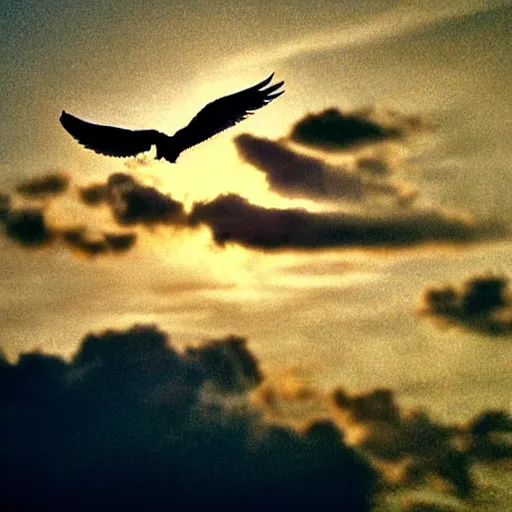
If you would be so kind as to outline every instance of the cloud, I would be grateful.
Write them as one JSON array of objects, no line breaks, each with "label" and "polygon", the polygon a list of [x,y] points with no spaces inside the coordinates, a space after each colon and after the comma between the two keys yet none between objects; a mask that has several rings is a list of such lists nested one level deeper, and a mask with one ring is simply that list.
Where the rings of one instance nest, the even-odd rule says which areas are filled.
[{"label": "cloud", "polygon": [[[13,210],[11,198],[8,194],[0,194],[0,221],[4,224],[6,237],[26,247],[38,247],[59,241],[72,250],[85,255],[92,256],[125,252],[135,245],[137,238],[136,233],[98,233],[94,226],[75,225],[62,227],[64,219],[59,219],[50,227],[45,219],[45,206],[30,206]],[[103,203],[109,206],[116,221],[122,226],[167,224],[168,225],[185,224],[186,220],[183,204],[151,187],[142,185],[129,175],[122,173],[110,175],[106,184],[93,184],[78,188],[79,199],[88,206],[95,206]],[[55,174],[31,180],[17,187],[17,191],[34,200],[64,191],[68,186],[68,178]]]},{"label": "cloud", "polygon": [[129,174],[123,173],[116,173],[109,176],[106,184],[100,183],[92,184],[79,188],[79,196],[82,202],[89,206],[95,206],[101,204],[107,204],[111,209],[113,216],[120,225],[130,225],[141,224],[147,226],[159,224],[175,225],[184,223],[186,216],[182,203],[173,199],[168,195],[162,193],[155,188],[141,184]]},{"label": "cloud", "polygon": [[32,178],[20,184],[16,188],[16,192],[21,195],[31,199],[44,198],[50,196],[58,195],[63,193],[68,189],[69,183],[69,178],[65,173],[57,172],[41,176]]},{"label": "cloud", "polygon": [[[36,247],[47,246],[59,240],[65,246],[80,254],[92,256],[126,252],[135,245],[137,238],[136,233],[99,233],[93,226],[75,225],[63,227],[64,217],[50,226],[45,217],[46,207],[39,204],[15,209],[12,205],[11,195],[0,193],[0,220],[3,224],[6,237],[26,247]],[[186,223],[186,214],[182,204],[152,187],[142,185],[129,175],[122,173],[110,175],[106,184],[93,184],[78,188],[79,199],[89,207],[104,203],[109,206],[116,221],[122,226],[133,226],[137,224],[148,226],[159,224],[173,225]],[[28,199],[36,200],[65,191],[69,184],[68,178],[61,174],[52,174],[39,178],[34,178],[18,186],[16,190]]]},{"label": "cloud", "polygon": [[23,354],[15,365],[0,359],[0,406],[2,410],[0,429],[3,480],[0,501],[3,510],[102,510],[113,509],[188,510],[221,508],[225,510],[308,510],[320,504],[342,510],[361,511],[370,510],[376,476],[368,464],[344,443],[339,429],[330,420],[316,421],[303,432],[267,422],[247,400],[247,393],[263,379],[258,363],[242,338],[232,337],[210,341],[201,346],[179,352],[170,344],[166,334],[154,326],[136,326],[124,331],[109,331],[88,335],[71,361],[39,353]]},{"label": "cloud", "polygon": [[224,339],[216,340],[211,340],[199,347],[186,348],[185,355],[190,361],[194,362],[202,375],[213,381],[218,388],[226,392],[244,392],[250,390],[262,381],[262,375],[257,360],[247,349],[245,339],[233,336]]},{"label": "cloud", "polygon": [[471,476],[471,465],[477,461],[484,461],[506,459],[512,457],[512,446],[509,440],[496,438],[497,434],[512,432],[512,418],[504,411],[484,411],[464,425],[446,425],[433,421],[424,411],[416,410],[403,413],[396,403],[394,395],[388,388],[352,395],[339,388],[331,394],[339,425],[344,430],[349,443],[362,449],[390,479],[396,483],[414,485],[427,481],[433,475],[449,486],[459,498],[471,497],[476,485]]},{"label": "cloud", "polygon": [[107,245],[103,239],[98,239],[88,238],[83,228],[76,228],[74,229],[67,230],[62,233],[62,238],[65,244],[71,248],[79,251],[85,254],[93,256],[101,254],[106,252],[108,248]]},{"label": "cloud", "polygon": [[138,236],[134,233],[104,233],[103,236],[106,244],[112,252],[123,252],[132,248],[135,244]]},{"label": "cloud", "polygon": [[368,173],[375,176],[386,176],[391,173],[389,165],[384,159],[373,156],[366,156],[368,157],[363,157],[358,160],[358,166],[361,171]]},{"label": "cloud", "polygon": [[426,315],[437,320],[441,320],[448,325],[460,325],[470,329],[492,335],[502,335],[512,333],[512,304],[510,296],[507,290],[508,284],[508,279],[502,276],[486,275],[480,275],[469,279],[459,288],[450,285],[427,287],[422,294],[419,310],[420,314]]},{"label": "cloud", "polygon": [[137,235],[133,233],[109,233],[94,237],[91,237],[84,228],[72,228],[74,229],[62,230],[59,234],[64,243],[70,248],[89,256],[95,256],[111,252],[117,253],[126,251],[133,247],[136,243]]},{"label": "cloud", "polygon": [[209,202],[195,204],[189,216],[189,223],[193,226],[199,224],[207,225],[211,229],[215,242],[221,246],[231,242],[251,248],[272,250],[283,249],[315,249],[327,247],[372,247],[395,248],[430,242],[465,243],[505,235],[506,229],[492,223],[480,223],[461,217],[435,210],[410,209],[384,217],[376,217],[339,213],[313,213],[303,209],[284,209],[266,208],[252,204],[238,195],[230,194],[221,196]]},{"label": "cloud", "polygon": [[316,114],[310,114],[297,122],[293,126],[289,137],[292,141],[326,150],[341,150],[352,146],[377,142],[388,139],[402,138],[410,132],[426,129],[427,123],[417,116],[408,116],[392,111],[380,111],[370,108],[350,113],[344,113],[335,108],[330,108]]},{"label": "cloud", "polygon": [[[365,172],[369,166],[368,162],[364,161],[361,168],[363,172],[352,170],[347,167],[329,165],[317,158],[301,154],[291,149],[282,143],[246,134],[236,137],[235,142],[239,155],[246,161],[264,172],[270,188],[283,196],[330,200],[363,201],[367,196],[376,195],[388,196],[400,200],[414,196],[413,187],[381,179],[375,177],[376,173]],[[371,161],[371,169],[377,169],[375,161]]]},{"label": "cloud", "polygon": [[86,205],[93,206],[107,202],[107,186],[104,184],[92,184],[87,186],[81,187],[78,189],[80,198]]},{"label": "cloud", "polygon": [[0,222],[2,222],[6,220],[10,211],[11,207],[11,199],[9,195],[4,193],[0,193]]},{"label": "cloud", "polygon": [[169,225],[176,224],[184,224],[186,216],[184,210],[183,204],[160,192],[155,188],[139,184],[134,178],[127,174],[119,173],[110,176],[107,183],[107,201],[111,208],[114,216],[118,223],[122,225],[128,225],[141,224],[146,225],[165,224]]},{"label": "cloud", "polygon": [[473,468],[476,463],[485,464],[512,460],[512,418],[507,411],[492,409],[482,411],[465,423],[446,424],[435,421],[422,409],[403,410],[398,406],[395,395],[390,389],[378,388],[367,392],[351,393],[339,388],[329,393],[317,389],[298,379],[295,373],[286,373],[284,381],[267,378],[252,396],[272,420],[302,427],[309,418],[330,418],[343,431],[346,442],[367,456],[381,476],[384,483],[382,497],[386,496],[386,489],[395,491],[399,488],[404,491],[425,486],[442,492],[444,498],[460,504],[460,499],[472,498],[478,489],[478,478],[473,478]]},{"label": "cloud", "polygon": [[54,239],[54,233],[47,225],[42,210],[34,208],[29,209],[11,210],[5,215],[4,221],[5,227],[5,235],[10,239],[26,247],[36,247],[48,244]]},{"label": "cloud", "polygon": [[489,461],[493,461],[508,458],[512,458],[512,444],[510,441],[510,433],[512,433],[512,418],[509,413],[502,410],[489,410],[481,413],[471,420],[468,424],[467,429],[471,436],[471,443],[470,447],[473,457],[478,460]]},{"label": "cloud", "polygon": [[460,512],[460,507],[442,503],[435,503],[430,501],[420,500],[407,500],[404,504],[403,508],[399,509],[403,512]]},{"label": "cloud", "polygon": [[61,228],[47,225],[43,208],[36,208],[10,209],[9,196],[4,196],[5,207],[0,217],[0,221],[4,223],[4,233],[7,238],[27,248],[47,247],[59,241],[69,248],[82,254],[90,256],[96,256],[109,253],[121,253],[130,249],[135,245],[137,238],[136,233],[104,233],[93,236],[83,227]]}]

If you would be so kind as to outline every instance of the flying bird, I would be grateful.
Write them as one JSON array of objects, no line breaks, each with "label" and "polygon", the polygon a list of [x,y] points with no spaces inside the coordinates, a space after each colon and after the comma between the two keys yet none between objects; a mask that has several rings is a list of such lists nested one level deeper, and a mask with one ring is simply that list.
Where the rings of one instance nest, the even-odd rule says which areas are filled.
[{"label": "flying bird", "polygon": [[100,154],[117,157],[130,157],[149,150],[156,145],[156,159],[164,159],[171,163],[175,163],[179,155],[187,149],[209,139],[216,134],[235,125],[282,94],[285,90],[277,91],[284,83],[283,81],[269,86],[274,74],[272,73],[269,77],[254,86],[227,96],[222,97],[206,105],[190,122],[187,126],[177,131],[174,135],[170,136],[156,130],[133,130],[90,123],[63,111],[60,117],[60,122],[69,134],[83,146]]}]

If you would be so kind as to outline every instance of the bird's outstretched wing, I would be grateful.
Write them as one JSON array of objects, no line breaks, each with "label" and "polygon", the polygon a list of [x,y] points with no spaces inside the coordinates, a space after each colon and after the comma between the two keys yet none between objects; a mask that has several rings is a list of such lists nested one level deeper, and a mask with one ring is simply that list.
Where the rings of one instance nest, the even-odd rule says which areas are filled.
[{"label": "bird's outstretched wing", "polygon": [[124,157],[135,156],[140,153],[150,150],[152,145],[156,144],[158,139],[162,134],[155,130],[144,130],[134,131],[126,129],[89,123],[63,111],[60,117],[60,121],[62,125],[70,135],[86,148],[91,149],[98,153],[105,155],[119,157]]},{"label": "bird's outstretched wing", "polygon": [[261,108],[285,92],[283,91],[275,92],[285,83],[282,81],[266,88],[274,76],[273,72],[268,78],[253,86],[238,92],[218,99],[206,105],[191,121],[187,126],[176,132],[173,138],[178,150],[183,151],[206,140],[216,134],[232,126],[245,119],[256,110]]}]

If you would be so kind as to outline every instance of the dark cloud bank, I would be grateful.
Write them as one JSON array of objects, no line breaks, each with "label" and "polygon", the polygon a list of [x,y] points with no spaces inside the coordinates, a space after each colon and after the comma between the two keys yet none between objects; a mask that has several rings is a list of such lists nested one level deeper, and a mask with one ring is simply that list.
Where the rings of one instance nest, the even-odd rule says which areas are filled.
[{"label": "dark cloud bank", "polygon": [[512,302],[508,286],[508,280],[505,276],[481,275],[469,279],[458,288],[451,285],[428,287],[423,293],[419,310],[420,313],[443,321],[449,325],[460,325],[472,330],[492,335],[503,335],[512,333]]},{"label": "dark cloud bank", "polygon": [[81,190],[82,200],[87,204],[107,204],[117,222],[122,226],[142,225],[148,227],[159,225],[173,226],[182,229],[203,225],[209,227],[217,244],[236,243],[253,249],[319,249],[327,247],[391,247],[396,248],[429,242],[466,243],[503,236],[509,231],[497,222],[480,222],[434,209],[405,208],[380,216],[335,213],[312,213],[304,209],[287,209],[267,208],[252,204],[247,199],[234,194],[222,195],[208,202],[194,204],[190,212],[186,213],[182,203],[150,186],[142,185],[129,175],[121,173],[110,176],[106,184],[95,184]]},{"label": "dark cloud bank", "polygon": [[[209,202],[195,204],[187,216],[183,211],[183,205],[164,195],[161,203],[116,199],[113,207],[114,215],[121,227],[140,223],[147,226],[162,224],[182,228],[204,225],[209,228],[216,244],[236,243],[248,248],[267,250],[312,250],[333,247],[401,248],[426,243],[440,242],[451,244],[462,244],[505,236],[507,231],[504,227],[494,223],[476,222],[440,211],[416,209],[385,217],[375,217],[344,213],[316,213],[301,209],[285,209],[267,208],[249,203],[246,199],[234,194],[220,196]],[[4,220],[6,236],[27,247],[35,247],[48,244],[55,240],[62,240],[67,245],[90,255],[126,250],[134,246],[136,239],[136,234],[103,235],[100,239],[89,236],[84,228],[80,227],[63,230],[48,227],[42,210],[26,209],[9,212]],[[155,194],[161,194],[154,189],[143,187]]]},{"label": "dark cloud bank", "polygon": [[[402,207],[369,214],[330,212],[315,213],[304,209],[286,209],[268,208],[252,204],[246,198],[233,194],[222,195],[208,202],[194,204],[190,212],[186,212],[183,204],[153,187],[144,185],[128,174],[118,173],[110,176],[106,183],[91,184],[78,190],[80,200],[87,206],[107,205],[115,222],[122,228],[140,226],[148,228],[167,226],[186,230],[203,224],[210,229],[216,244],[236,243],[248,248],[266,250],[312,250],[333,247],[401,248],[419,244],[440,242],[451,244],[462,244],[507,236],[510,229],[497,221],[475,220],[439,209],[414,207],[409,204],[413,196],[388,182],[357,177],[337,176],[346,186],[339,184],[333,188],[335,194],[349,194],[355,199],[376,193],[383,193],[399,201]],[[48,225],[45,218],[46,204],[13,209],[10,195],[1,194],[0,199],[0,222],[4,224],[6,237],[26,247],[40,247],[57,241],[77,252],[91,256],[124,252],[135,246],[137,233],[107,233],[82,225],[62,228]],[[293,172],[285,164],[266,169],[270,177],[288,190],[300,189],[308,196],[328,194],[329,172],[320,161],[292,153],[275,143],[246,136],[240,140],[263,145],[284,154],[284,160],[304,159],[299,170],[293,165]],[[40,178],[37,185],[41,188],[45,178]],[[259,148],[255,154],[266,153]]]},{"label": "dark cloud bank", "polygon": [[310,249],[330,247],[371,247],[396,248],[429,242],[464,243],[491,238],[505,234],[506,230],[501,226],[490,223],[479,223],[435,210],[407,210],[402,213],[386,217],[374,217],[351,214],[329,213],[315,213],[302,209],[286,209],[266,208],[252,204],[240,196],[231,194],[218,197],[211,202],[195,204],[188,219],[191,225],[202,224],[206,225],[211,229],[215,242],[219,245],[234,242],[250,248],[265,249]]},{"label": "dark cloud bank", "polygon": [[[334,414],[309,421],[306,427],[294,428],[269,420],[264,408],[275,407],[278,395],[294,401],[322,396],[314,391],[290,395],[276,390],[271,401],[260,400],[258,407],[248,396],[265,381],[258,363],[243,338],[232,336],[177,351],[166,335],[155,326],[139,325],[126,330],[87,335],[71,361],[36,352],[21,355],[16,364],[0,359],[0,461],[3,477],[0,481],[0,508],[5,511],[56,510],[216,510],[320,510],[369,511],[380,493],[388,486],[415,486],[435,477],[446,483],[460,499],[471,498],[475,488],[470,466],[477,461],[490,462],[512,457],[510,441],[500,435],[512,432],[512,418],[502,410],[486,410],[463,425],[442,425],[421,411],[401,412],[391,391],[383,389],[352,395],[339,388],[329,395]],[[345,442],[355,429],[359,433],[352,449]],[[389,478],[390,463],[401,468]]]},{"label": "dark cloud bank", "polygon": [[67,362],[58,357],[36,353],[23,354],[15,365],[0,359],[0,459],[2,466],[0,506],[3,511],[58,510],[311,510],[319,507],[323,510],[366,511],[370,507],[376,480],[375,473],[364,460],[344,444],[340,430],[330,421],[315,421],[303,432],[268,423],[247,399],[247,393],[261,382],[262,375],[257,362],[242,339],[235,337],[208,341],[204,345],[179,352],[170,345],[166,335],[154,326],[136,326],[128,330],[88,335],[71,361]]}]

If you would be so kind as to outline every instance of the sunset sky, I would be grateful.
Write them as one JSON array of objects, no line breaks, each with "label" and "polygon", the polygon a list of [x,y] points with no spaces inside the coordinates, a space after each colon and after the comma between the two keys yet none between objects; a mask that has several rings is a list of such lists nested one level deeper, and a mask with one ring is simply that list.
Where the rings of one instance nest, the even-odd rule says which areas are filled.
[{"label": "sunset sky", "polygon": [[[471,280],[480,276],[510,278],[512,265],[510,181],[512,177],[512,3],[501,1],[414,1],[331,0],[251,1],[162,0],[85,2],[6,0],[0,22],[0,170],[2,177],[0,213],[5,229],[0,241],[0,309],[2,313],[0,347],[13,369],[21,353],[41,350],[69,361],[78,352],[86,335],[111,329],[123,332],[136,324],[151,324],[166,332],[177,351],[231,335],[243,337],[265,376],[259,389],[309,389],[316,415],[326,407],[321,401],[339,388],[351,396],[388,388],[402,413],[423,408],[433,423],[465,425],[485,410],[512,411],[512,304],[506,290],[496,308],[471,309]],[[62,110],[93,122],[137,129],[152,128],[171,134],[183,126],[208,102],[261,81],[273,71],[287,92],[243,122],[182,154],[175,165],[153,159],[155,152],[132,159],[108,158],[84,149],[65,132],[58,120]],[[472,502],[436,487],[420,499],[447,500],[454,510],[512,510],[510,458],[476,470],[476,485],[493,489],[494,502],[478,488]],[[123,186],[162,208],[130,217],[110,195],[91,205],[83,196],[92,186],[104,192],[109,184],[123,198]],[[30,210],[41,222],[35,236],[19,222],[20,212]],[[447,286],[454,297],[446,308],[432,291]],[[357,445],[357,436],[345,425],[347,442]],[[283,411],[281,421],[307,413]]]}]

